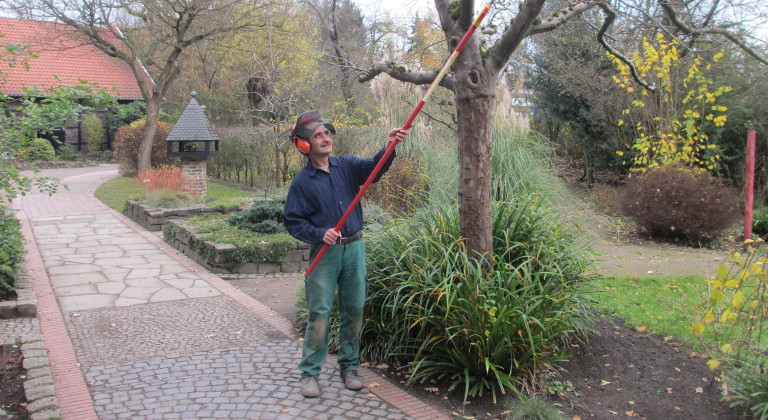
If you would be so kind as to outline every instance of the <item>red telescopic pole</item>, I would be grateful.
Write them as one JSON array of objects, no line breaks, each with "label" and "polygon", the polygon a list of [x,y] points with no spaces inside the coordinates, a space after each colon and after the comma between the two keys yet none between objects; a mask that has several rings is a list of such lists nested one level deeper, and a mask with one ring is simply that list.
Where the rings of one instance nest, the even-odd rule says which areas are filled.
[{"label": "red telescopic pole", "polygon": [[[420,112],[434,88],[438,85],[452,65],[456,58],[490,10],[490,6],[485,6],[473,23],[435,78],[404,124],[401,129],[406,130],[410,128],[416,117]],[[337,224],[334,228],[335,232],[340,232],[346,221],[354,210],[369,187],[393,152],[400,140],[395,139],[390,145],[354,198]],[[329,244],[324,244],[319,250],[305,273],[305,277],[309,277],[327,250]]]}]

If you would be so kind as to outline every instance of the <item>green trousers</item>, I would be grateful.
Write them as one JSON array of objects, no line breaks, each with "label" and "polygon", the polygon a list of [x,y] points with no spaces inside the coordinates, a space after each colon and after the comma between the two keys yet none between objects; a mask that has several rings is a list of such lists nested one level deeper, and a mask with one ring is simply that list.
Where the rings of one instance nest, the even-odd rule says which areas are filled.
[{"label": "green trousers", "polygon": [[339,335],[339,344],[338,361],[341,372],[358,369],[360,346],[360,333],[362,326],[364,304],[367,292],[365,257],[365,249],[362,239],[346,245],[331,245],[309,277],[305,277],[305,286],[308,314],[308,322],[304,339],[302,357],[299,367],[303,377],[311,376],[318,377],[328,352],[329,319],[335,296],[338,289]]}]

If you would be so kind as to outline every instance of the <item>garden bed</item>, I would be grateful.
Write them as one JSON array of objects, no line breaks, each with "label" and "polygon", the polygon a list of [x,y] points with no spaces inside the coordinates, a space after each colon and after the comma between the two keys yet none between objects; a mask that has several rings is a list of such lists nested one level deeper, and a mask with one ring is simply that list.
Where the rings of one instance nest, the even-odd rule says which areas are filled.
[{"label": "garden bed", "polygon": [[[284,234],[263,236],[255,233],[239,231],[233,227],[218,233],[191,229],[189,220],[176,219],[167,221],[162,231],[166,242],[213,273],[262,274],[301,272],[307,269],[309,264],[309,246]],[[232,243],[225,243],[218,239],[222,237],[232,237]]]}]

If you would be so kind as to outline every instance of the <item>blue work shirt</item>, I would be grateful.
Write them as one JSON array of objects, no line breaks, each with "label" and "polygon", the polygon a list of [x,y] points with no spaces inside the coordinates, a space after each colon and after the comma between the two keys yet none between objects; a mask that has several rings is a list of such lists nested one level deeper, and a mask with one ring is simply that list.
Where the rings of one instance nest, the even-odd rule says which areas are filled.
[{"label": "blue work shirt", "polygon": [[[374,157],[367,159],[349,155],[344,155],[337,157],[330,156],[328,172],[315,167],[309,162],[293,179],[288,193],[284,210],[284,226],[293,237],[311,245],[321,244],[327,230],[336,226],[366,180],[385,153],[385,149],[381,149]],[[347,219],[341,230],[342,237],[354,236],[362,229],[362,205],[359,203]],[[395,156],[394,152],[377,175],[373,182],[377,182],[390,167]]]}]

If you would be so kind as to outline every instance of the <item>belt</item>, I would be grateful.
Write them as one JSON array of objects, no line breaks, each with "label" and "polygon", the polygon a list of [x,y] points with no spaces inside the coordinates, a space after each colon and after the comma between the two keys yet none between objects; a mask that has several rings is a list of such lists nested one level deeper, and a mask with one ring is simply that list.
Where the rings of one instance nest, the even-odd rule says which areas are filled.
[{"label": "belt", "polygon": [[339,238],[336,243],[339,244],[346,245],[354,242],[362,238],[363,235],[362,231],[361,231],[356,234],[352,236]]}]

